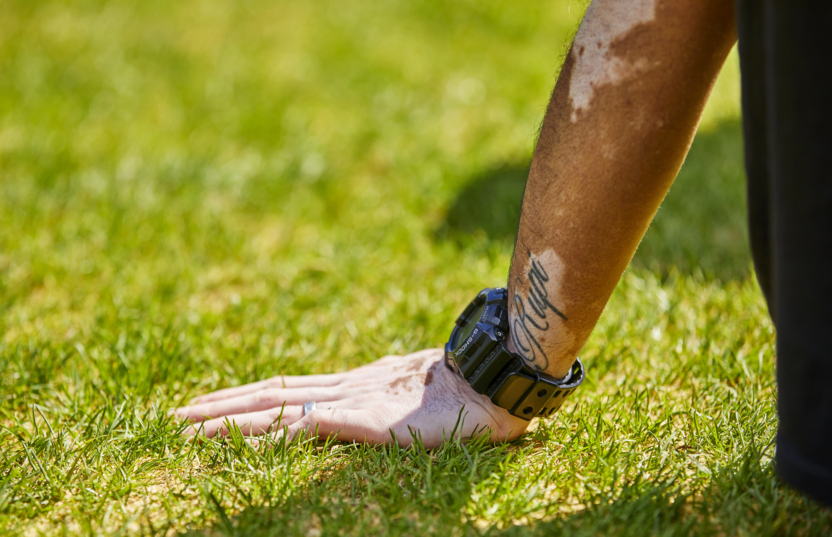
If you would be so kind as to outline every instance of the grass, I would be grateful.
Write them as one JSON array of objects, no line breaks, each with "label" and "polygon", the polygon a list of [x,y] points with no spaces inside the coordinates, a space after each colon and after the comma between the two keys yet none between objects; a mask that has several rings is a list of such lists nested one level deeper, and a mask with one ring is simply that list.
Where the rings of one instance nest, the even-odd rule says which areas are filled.
[{"label": "grass", "polygon": [[[509,444],[451,443],[436,450],[295,441],[255,453],[238,437],[186,444],[164,411],[196,394],[273,375],[341,371],[389,354],[442,345],[454,317],[476,290],[505,282],[523,177],[562,52],[584,9],[575,3],[389,1],[380,3],[228,1],[7,1],[0,4],[0,529],[9,534],[414,535],[611,535],[821,535],[830,532],[832,514],[777,481],[771,465],[776,424],[773,329],[751,271],[745,236],[736,56],[731,57],[715,90],[688,161],[582,355],[590,373],[578,399],[522,438]],[[475,196],[490,187],[498,199]]]}]

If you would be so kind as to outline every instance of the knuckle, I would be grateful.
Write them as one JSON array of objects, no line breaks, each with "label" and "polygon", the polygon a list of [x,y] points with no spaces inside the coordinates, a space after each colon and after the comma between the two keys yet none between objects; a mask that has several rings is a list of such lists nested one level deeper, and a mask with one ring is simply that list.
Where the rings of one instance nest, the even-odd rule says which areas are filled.
[{"label": "knuckle", "polygon": [[214,417],[218,415],[218,406],[214,403],[204,405],[200,405],[192,408],[190,411],[192,418],[200,421],[204,420],[208,417]]},{"label": "knuckle", "polygon": [[280,388],[284,386],[285,382],[284,377],[280,376],[276,376],[271,378],[267,380],[265,384],[266,388],[264,389],[275,388]]},{"label": "knuckle", "polygon": [[254,394],[254,399],[256,403],[266,404],[275,403],[279,400],[280,388],[271,388],[266,388],[259,391]]},{"label": "knuckle", "polygon": [[274,407],[268,410],[266,415],[268,419],[275,420],[282,417],[286,416],[285,408],[281,404],[281,406]]},{"label": "knuckle", "polygon": [[347,412],[343,409],[339,408],[332,408],[323,413],[318,413],[316,417],[315,421],[326,421],[331,423],[334,425],[338,425],[343,424],[346,420],[347,416]]}]

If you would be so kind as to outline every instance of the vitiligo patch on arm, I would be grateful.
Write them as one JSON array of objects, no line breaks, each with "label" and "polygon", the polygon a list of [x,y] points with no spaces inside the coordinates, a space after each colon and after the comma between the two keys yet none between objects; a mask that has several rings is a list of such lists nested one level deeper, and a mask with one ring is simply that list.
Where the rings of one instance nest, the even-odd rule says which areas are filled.
[{"label": "vitiligo patch on arm", "polygon": [[579,110],[589,110],[594,93],[598,87],[607,84],[614,85],[641,72],[647,70],[650,66],[646,58],[639,58],[633,62],[616,56],[611,47],[614,42],[622,38],[639,25],[651,22],[655,19],[655,0],[643,0],[624,2],[616,0],[595,0],[591,4],[576,36],[572,49],[572,54],[575,62],[570,81],[569,95],[572,107],[571,118],[572,123],[577,122]]}]

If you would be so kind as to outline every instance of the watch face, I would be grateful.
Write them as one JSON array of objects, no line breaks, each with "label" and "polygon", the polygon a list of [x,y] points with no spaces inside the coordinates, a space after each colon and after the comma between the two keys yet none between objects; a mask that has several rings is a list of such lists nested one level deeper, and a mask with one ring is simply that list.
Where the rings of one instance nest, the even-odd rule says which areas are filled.
[{"label": "watch face", "polygon": [[475,309],[469,317],[467,322],[463,325],[460,326],[460,330],[458,334],[457,339],[454,343],[454,350],[458,349],[470,335],[474,329],[477,323],[481,318],[486,306],[485,300],[483,300],[482,304]]}]

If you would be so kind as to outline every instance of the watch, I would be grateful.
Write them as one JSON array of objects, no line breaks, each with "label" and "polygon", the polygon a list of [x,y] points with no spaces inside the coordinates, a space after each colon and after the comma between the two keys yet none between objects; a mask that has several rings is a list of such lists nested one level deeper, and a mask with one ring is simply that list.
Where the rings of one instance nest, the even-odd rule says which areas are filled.
[{"label": "watch", "polygon": [[488,288],[482,290],[460,315],[445,347],[445,362],[448,367],[462,376],[476,392],[487,396],[493,404],[509,411],[512,415],[527,420],[537,417],[546,417],[554,414],[564,401],[584,381],[584,372],[581,360],[577,357],[568,375],[564,379],[558,380],[529,366],[522,357],[509,351],[505,344],[509,334],[508,313],[508,291],[504,288]]}]

